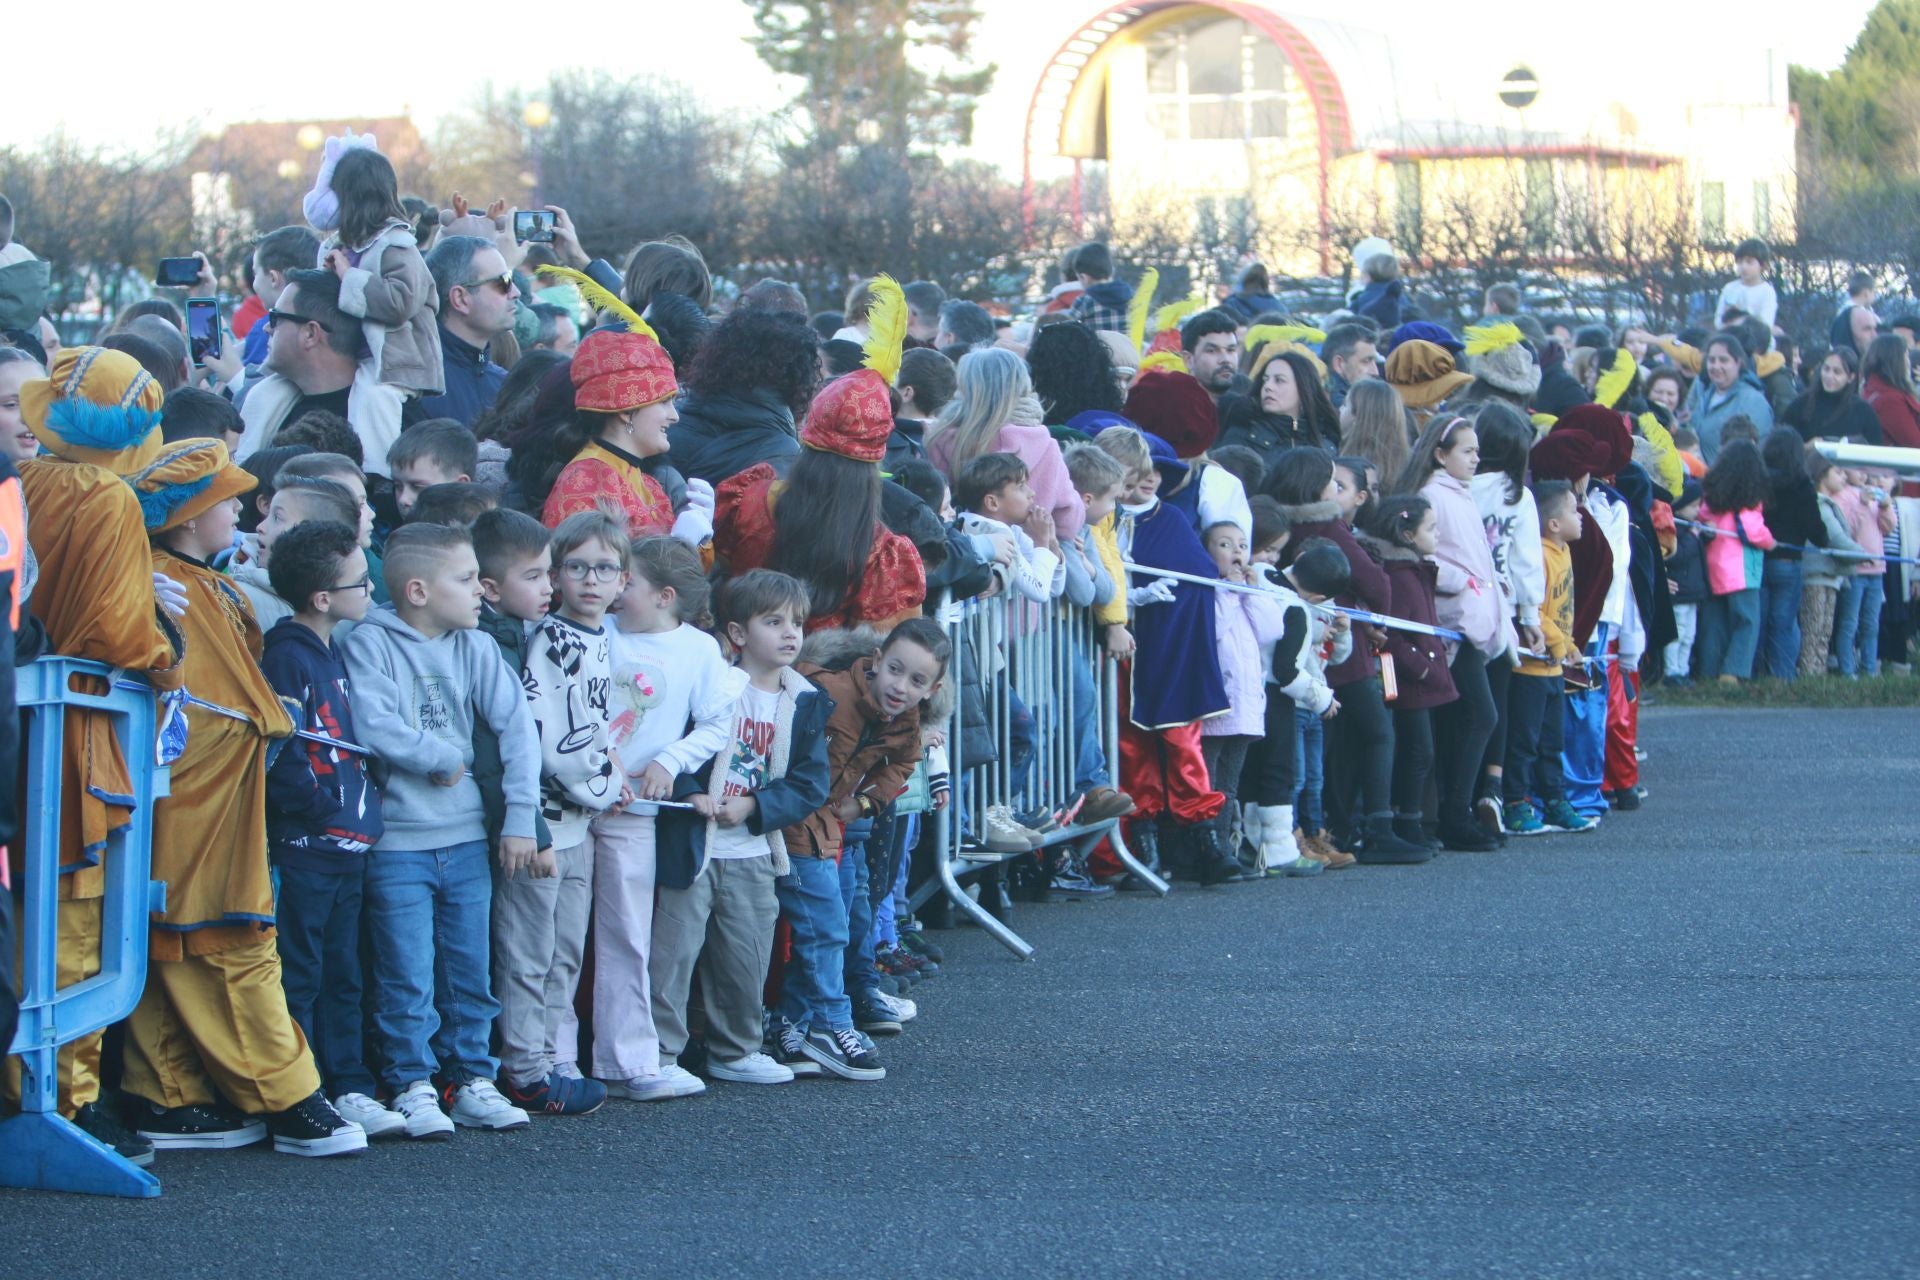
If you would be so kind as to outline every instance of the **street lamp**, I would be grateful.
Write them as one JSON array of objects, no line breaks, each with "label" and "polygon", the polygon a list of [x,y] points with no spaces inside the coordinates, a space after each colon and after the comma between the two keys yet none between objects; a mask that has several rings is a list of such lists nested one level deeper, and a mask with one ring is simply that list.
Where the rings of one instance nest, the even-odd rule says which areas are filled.
[{"label": "street lamp", "polygon": [[532,202],[535,208],[545,207],[541,191],[542,181],[542,170],[540,141],[542,131],[551,123],[552,115],[550,105],[544,101],[536,99],[526,103],[522,112],[522,118],[529,131],[533,178],[532,185],[533,193]]}]

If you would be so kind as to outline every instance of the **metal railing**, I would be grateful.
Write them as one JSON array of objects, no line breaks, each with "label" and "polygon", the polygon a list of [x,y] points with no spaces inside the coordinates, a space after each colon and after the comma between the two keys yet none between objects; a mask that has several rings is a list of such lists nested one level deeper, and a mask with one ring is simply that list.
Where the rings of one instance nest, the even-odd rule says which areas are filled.
[{"label": "metal railing", "polygon": [[[1076,706],[1091,698],[1098,742],[1117,786],[1119,763],[1119,669],[1106,655],[1090,611],[1058,600],[1042,605],[1010,593],[948,606],[942,616],[953,646],[949,677],[964,683],[947,736],[953,792],[951,802],[932,816],[936,874],[914,890],[909,903],[917,908],[942,891],[983,929],[1022,959],[1032,957],[1033,946],[973,900],[961,880],[1024,854],[986,850],[987,810],[999,806],[1046,824],[1066,814],[1078,796]],[[1139,862],[1127,847],[1117,818],[1083,825],[1074,817],[1043,829],[1044,848],[1066,844],[1083,856],[1104,840],[1134,876],[1161,895],[1169,891],[1166,881]],[[983,697],[993,756],[985,761],[967,759],[965,683],[977,683]]]},{"label": "metal railing", "polygon": [[[20,1020],[10,1051],[22,1057],[21,1113],[0,1123],[0,1185],[141,1198],[160,1195],[158,1178],[132,1165],[61,1116],[58,1107],[58,1055],[61,1047],[128,1017],[142,996],[147,971],[149,914],[164,907],[164,886],[149,879],[154,801],[168,792],[168,772],[156,759],[156,700],[151,688],[100,663],[50,656],[15,671],[26,758],[24,904],[18,923],[22,940]],[[68,707],[110,716],[132,783],[132,821],[111,835],[99,855],[105,876],[99,973],[67,987],[58,987],[56,960],[60,882],[61,782]]]}]

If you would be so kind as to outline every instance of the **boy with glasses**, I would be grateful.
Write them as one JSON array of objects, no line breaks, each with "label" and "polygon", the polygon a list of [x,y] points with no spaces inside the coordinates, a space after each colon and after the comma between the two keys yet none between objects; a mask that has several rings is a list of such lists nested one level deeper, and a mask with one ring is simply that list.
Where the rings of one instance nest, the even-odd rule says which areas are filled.
[{"label": "boy with glasses", "polygon": [[[383,832],[380,795],[368,776],[364,754],[310,738],[293,740],[280,750],[267,774],[267,827],[269,854],[281,880],[274,916],[288,1010],[307,1036],[326,1092],[341,1115],[375,1138],[403,1131],[405,1119],[376,1101],[374,1080],[364,1061],[360,935],[368,851]],[[279,534],[268,574],[276,597],[292,603],[292,612],[266,633],[261,668],[276,695],[300,708],[297,728],[333,741],[358,746],[346,668],[333,634],[340,623],[361,621],[371,606],[370,568],[353,523],[325,518],[302,521]]]},{"label": "boy with glasses", "polygon": [[587,512],[567,518],[554,533],[550,551],[560,603],[534,626],[528,641],[522,679],[538,730],[542,760],[541,813],[551,829],[552,843],[527,868],[510,874],[496,867],[492,924],[495,983],[500,999],[501,1078],[510,1101],[528,1110],[556,1114],[586,1114],[604,1104],[608,1090],[600,1082],[555,1069],[555,1038],[564,1013],[572,1007],[580,975],[592,898],[594,855],[587,825],[596,814],[620,807],[631,799],[625,772],[608,741],[612,648],[604,617],[626,586],[627,550],[624,524],[601,512]]}]

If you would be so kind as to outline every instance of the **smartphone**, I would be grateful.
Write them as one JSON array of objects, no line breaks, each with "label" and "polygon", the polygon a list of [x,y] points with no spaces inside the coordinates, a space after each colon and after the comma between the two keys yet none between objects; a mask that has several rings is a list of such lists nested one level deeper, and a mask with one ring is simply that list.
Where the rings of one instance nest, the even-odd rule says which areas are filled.
[{"label": "smartphone", "polygon": [[548,211],[515,211],[513,218],[513,229],[517,243],[552,243],[554,239],[555,215]]},{"label": "smartphone", "polygon": [[200,270],[200,260],[195,257],[169,257],[161,259],[156,277],[157,284],[164,287],[190,287],[198,281]]},{"label": "smartphone", "polygon": [[209,358],[221,355],[222,331],[218,300],[209,298],[189,298],[186,305],[187,322],[191,359],[194,366],[199,367]]}]

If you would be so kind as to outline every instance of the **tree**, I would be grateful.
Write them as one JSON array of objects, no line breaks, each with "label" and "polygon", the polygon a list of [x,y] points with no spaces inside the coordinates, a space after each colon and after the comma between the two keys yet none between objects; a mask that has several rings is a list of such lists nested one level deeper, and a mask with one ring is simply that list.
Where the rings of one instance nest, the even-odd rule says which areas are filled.
[{"label": "tree", "polygon": [[1920,0],[1879,0],[1839,69],[1827,75],[1795,65],[1789,69],[1790,96],[1801,112],[1803,146],[1816,157],[1898,177],[1920,176]]}]

